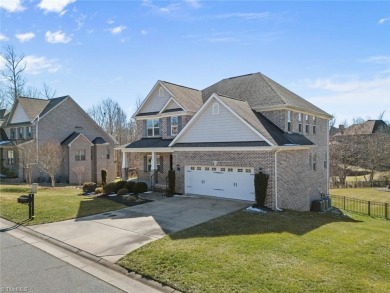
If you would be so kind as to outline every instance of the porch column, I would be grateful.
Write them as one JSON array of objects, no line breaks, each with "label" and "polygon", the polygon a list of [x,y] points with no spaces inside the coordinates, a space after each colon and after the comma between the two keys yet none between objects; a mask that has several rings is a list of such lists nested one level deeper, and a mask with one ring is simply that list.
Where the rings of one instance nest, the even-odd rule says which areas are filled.
[{"label": "porch column", "polygon": [[122,152],[122,180],[127,181],[128,177],[128,165],[127,154],[126,152]]},{"label": "porch column", "polygon": [[157,163],[157,159],[156,152],[152,152],[151,167],[151,174],[153,174],[153,178],[155,184],[156,183],[158,182]]}]

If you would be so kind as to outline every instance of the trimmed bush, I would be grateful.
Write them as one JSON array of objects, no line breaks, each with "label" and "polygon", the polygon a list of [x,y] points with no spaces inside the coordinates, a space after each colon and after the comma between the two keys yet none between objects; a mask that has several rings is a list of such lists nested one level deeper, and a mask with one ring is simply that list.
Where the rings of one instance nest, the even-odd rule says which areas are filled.
[{"label": "trimmed bush", "polygon": [[125,188],[126,186],[126,181],[120,180],[121,181],[116,181],[116,188],[115,192],[117,192],[121,189]]},{"label": "trimmed bush", "polygon": [[103,189],[105,194],[111,194],[116,192],[116,182],[112,181],[113,182],[110,182],[105,185],[104,185]]},{"label": "trimmed bush", "polygon": [[118,197],[119,196],[124,195],[126,195],[128,192],[127,188],[121,188],[123,189],[119,189],[117,192]]},{"label": "trimmed bush", "polygon": [[103,193],[103,187],[99,187],[95,189],[95,194],[99,194]]},{"label": "trimmed bush", "polygon": [[139,182],[135,183],[135,184],[133,188],[133,192],[137,194],[140,193],[146,192],[147,191],[147,187],[146,183],[142,182]]},{"label": "trimmed bush", "polygon": [[266,197],[266,193],[268,184],[269,175],[261,172],[257,173],[259,174],[255,174],[254,182],[255,188],[255,194],[256,202],[257,206],[262,207],[264,207]]},{"label": "trimmed bush", "polygon": [[93,182],[85,182],[83,185],[83,192],[86,193],[90,193],[94,192],[97,186],[97,184]]},{"label": "trimmed bush", "polygon": [[173,170],[169,170],[168,173],[168,196],[173,196],[173,195],[175,192],[175,171]]},{"label": "trimmed bush", "polygon": [[135,182],[131,181],[127,181],[126,184],[126,186],[125,186],[129,192],[129,193],[133,193],[133,189],[135,184]]}]

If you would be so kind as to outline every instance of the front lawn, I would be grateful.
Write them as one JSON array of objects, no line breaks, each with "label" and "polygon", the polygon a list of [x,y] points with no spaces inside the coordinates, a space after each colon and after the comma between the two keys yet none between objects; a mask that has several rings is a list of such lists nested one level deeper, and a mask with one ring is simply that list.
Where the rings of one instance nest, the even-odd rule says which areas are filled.
[{"label": "front lawn", "polygon": [[252,214],[240,211],[177,233],[176,233],[149,244],[129,254],[119,261],[120,265],[185,292],[390,292],[390,221],[352,214],[348,217],[307,212],[271,212],[264,214]]},{"label": "front lawn", "polygon": [[[35,196],[35,219],[24,223],[27,225],[33,225],[60,221],[110,211],[126,207],[125,205],[107,199],[96,197],[91,197],[81,196],[82,190],[74,187],[58,187],[54,188],[48,187],[39,187],[38,192]],[[18,223],[26,221],[28,217],[28,206],[26,205],[17,203],[17,198],[23,194],[28,194],[31,189],[28,185],[0,185],[0,216],[11,221]]]},{"label": "front lawn", "polygon": [[385,191],[379,190],[375,188],[344,188],[336,189],[338,188],[334,189],[330,189],[330,194],[333,195],[337,195],[369,201],[384,202],[390,203],[390,193],[389,191]]}]

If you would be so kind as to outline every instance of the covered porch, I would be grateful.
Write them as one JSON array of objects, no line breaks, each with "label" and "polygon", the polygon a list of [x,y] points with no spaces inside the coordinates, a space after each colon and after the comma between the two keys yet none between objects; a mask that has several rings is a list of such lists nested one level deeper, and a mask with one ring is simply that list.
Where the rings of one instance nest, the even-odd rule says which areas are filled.
[{"label": "covered porch", "polygon": [[[146,183],[150,189],[166,189],[167,181],[168,171],[173,169],[172,148],[168,146],[172,141],[172,139],[151,138],[143,138],[139,140],[118,148],[116,148],[122,152],[122,180],[136,179],[134,177],[135,175],[137,181]],[[128,173],[132,170],[132,174]]]}]

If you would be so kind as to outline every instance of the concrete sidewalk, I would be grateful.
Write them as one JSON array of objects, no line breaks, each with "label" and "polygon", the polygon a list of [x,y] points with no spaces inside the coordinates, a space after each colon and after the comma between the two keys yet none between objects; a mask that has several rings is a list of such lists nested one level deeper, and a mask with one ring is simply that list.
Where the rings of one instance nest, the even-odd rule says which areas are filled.
[{"label": "concrete sidewalk", "polygon": [[115,262],[128,253],[150,242],[161,238],[168,234],[185,229],[249,206],[250,202],[191,196],[181,196],[169,198],[155,197],[156,201],[119,210],[65,221],[34,226],[29,227],[36,231],[111,262]]}]

